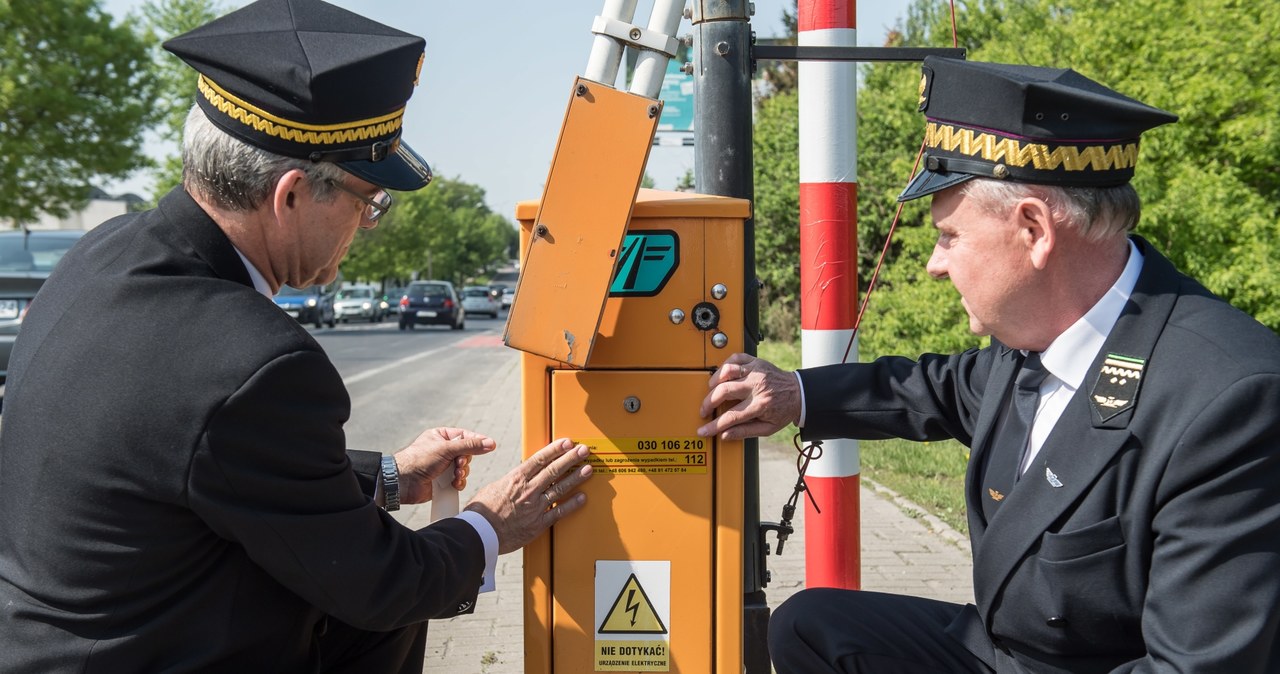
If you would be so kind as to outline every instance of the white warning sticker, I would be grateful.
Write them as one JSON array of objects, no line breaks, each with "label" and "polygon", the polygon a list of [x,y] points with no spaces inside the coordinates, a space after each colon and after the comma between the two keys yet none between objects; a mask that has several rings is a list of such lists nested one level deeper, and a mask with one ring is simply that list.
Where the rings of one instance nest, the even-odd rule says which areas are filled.
[{"label": "white warning sticker", "polygon": [[665,672],[670,670],[670,561],[627,561],[597,560],[595,578],[595,672],[621,671]]}]

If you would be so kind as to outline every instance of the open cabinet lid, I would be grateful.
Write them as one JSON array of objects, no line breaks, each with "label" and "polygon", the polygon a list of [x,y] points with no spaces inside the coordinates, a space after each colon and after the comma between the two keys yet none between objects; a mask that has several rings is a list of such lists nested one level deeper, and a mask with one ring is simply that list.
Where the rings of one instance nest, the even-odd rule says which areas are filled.
[{"label": "open cabinet lid", "polygon": [[576,79],[541,201],[526,248],[517,290],[507,321],[504,342],[511,347],[580,368],[586,366],[595,340],[617,260],[661,112],[661,101],[621,91],[581,78]]}]

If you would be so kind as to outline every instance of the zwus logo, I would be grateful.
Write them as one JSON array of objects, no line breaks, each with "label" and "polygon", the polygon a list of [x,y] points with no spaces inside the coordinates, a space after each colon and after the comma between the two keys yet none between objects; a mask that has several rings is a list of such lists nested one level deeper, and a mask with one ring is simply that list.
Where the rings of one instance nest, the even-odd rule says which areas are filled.
[{"label": "zwus logo", "polygon": [[609,292],[610,296],[652,296],[658,294],[673,275],[679,264],[679,242],[676,232],[668,230],[646,230],[626,235]]}]

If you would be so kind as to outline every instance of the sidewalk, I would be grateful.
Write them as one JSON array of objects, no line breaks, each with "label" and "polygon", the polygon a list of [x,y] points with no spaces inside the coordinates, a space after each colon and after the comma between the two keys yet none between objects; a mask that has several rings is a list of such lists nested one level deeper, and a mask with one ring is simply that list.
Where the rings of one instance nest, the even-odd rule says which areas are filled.
[{"label": "sidewalk", "polygon": [[[917,595],[961,603],[973,602],[971,559],[967,539],[887,489],[863,480],[861,492],[862,589]],[[523,674],[522,557],[519,552],[500,557],[496,592],[481,594],[474,614],[430,624],[425,671],[465,674]],[[508,353],[494,356],[497,365],[473,399],[461,401],[459,416],[451,424],[485,433],[498,440],[498,455],[474,462],[468,488],[460,497],[464,505],[475,488],[495,480],[520,462],[519,355],[496,342],[491,347]],[[760,519],[776,522],[794,483],[795,467],[793,449],[762,445],[760,451]],[[794,533],[787,542],[783,555],[767,557],[773,581],[764,589],[772,609],[804,586],[804,549],[803,508],[798,508]],[[397,520],[417,529],[429,523],[429,506],[409,506],[397,513]]]}]

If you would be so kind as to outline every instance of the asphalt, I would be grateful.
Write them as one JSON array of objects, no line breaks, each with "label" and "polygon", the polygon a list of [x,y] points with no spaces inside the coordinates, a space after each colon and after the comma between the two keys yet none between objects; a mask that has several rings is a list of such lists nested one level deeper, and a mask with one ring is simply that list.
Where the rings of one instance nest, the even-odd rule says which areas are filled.
[{"label": "asphalt", "polygon": [[[888,489],[863,478],[860,497],[862,589],[914,595],[961,603],[973,602],[971,554],[966,538]],[[496,592],[481,594],[474,614],[430,623],[425,671],[465,674],[523,674],[522,554],[500,556]],[[468,487],[461,495],[462,504],[480,486],[493,481],[519,463],[521,450],[519,353],[505,348],[495,339],[490,347],[507,353],[495,353],[495,365],[484,384],[459,404],[457,416],[450,424],[483,432],[498,441],[497,453],[474,462]],[[794,450],[762,443],[760,454],[760,503],[762,520],[776,520],[791,492],[795,473]],[[803,509],[798,510],[794,532],[781,556],[768,556],[771,580],[765,590],[771,610],[805,586]],[[430,523],[429,506],[408,506],[397,513],[398,520],[415,529]]]}]

